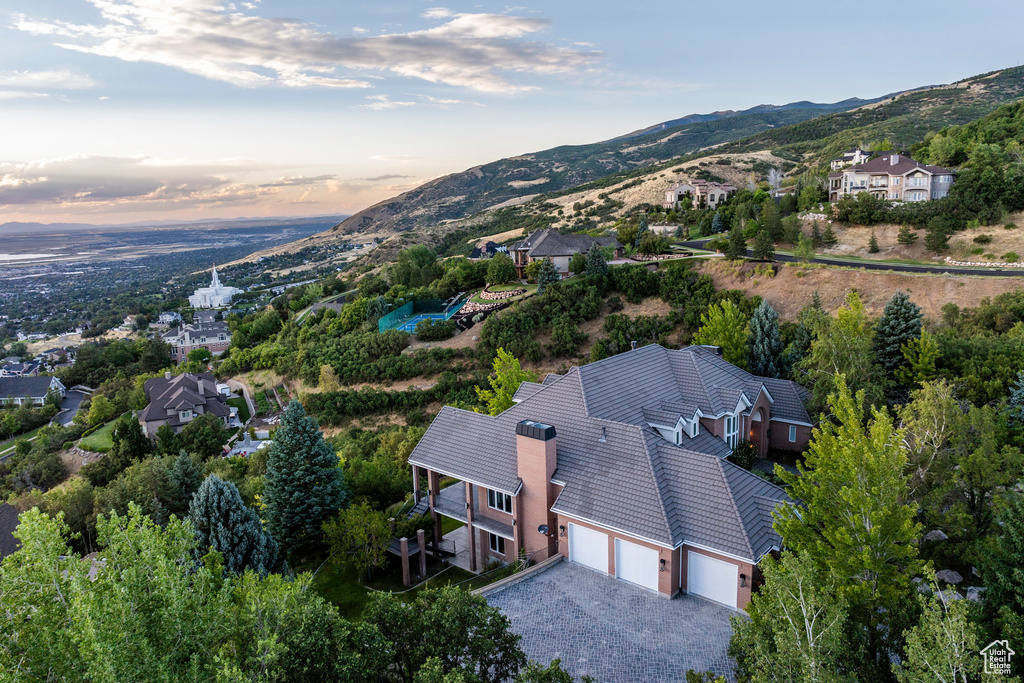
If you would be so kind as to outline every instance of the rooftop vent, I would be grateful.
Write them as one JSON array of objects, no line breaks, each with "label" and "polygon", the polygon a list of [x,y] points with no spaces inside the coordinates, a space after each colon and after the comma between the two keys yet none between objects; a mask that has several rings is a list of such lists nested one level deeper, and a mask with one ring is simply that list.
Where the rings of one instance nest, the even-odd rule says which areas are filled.
[{"label": "rooftop vent", "polygon": [[607,442],[607,438],[606,427],[602,426],[602,434],[600,440],[599,438],[599,442],[603,443]]},{"label": "rooftop vent", "polygon": [[631,349],[632,350],[636,350],[637,346],[637,341],[633,340],[632,339],[630,343]]}]

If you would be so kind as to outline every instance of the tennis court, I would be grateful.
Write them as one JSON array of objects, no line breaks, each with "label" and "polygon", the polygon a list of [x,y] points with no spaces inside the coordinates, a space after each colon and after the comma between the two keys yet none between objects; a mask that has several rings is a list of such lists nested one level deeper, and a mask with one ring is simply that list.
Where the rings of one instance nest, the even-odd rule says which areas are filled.
[{"label": "tennis court", "polygon": [[460,295],[447,302],[433,301],[421,301],[409,302],[392,312],[381,318],[378,322],[380,334],[389,329],[394,329],[409,333],[414,333],[416,325],[423,320],[435,320],[444,321],[450,318],[462,308],[468,300]]}]

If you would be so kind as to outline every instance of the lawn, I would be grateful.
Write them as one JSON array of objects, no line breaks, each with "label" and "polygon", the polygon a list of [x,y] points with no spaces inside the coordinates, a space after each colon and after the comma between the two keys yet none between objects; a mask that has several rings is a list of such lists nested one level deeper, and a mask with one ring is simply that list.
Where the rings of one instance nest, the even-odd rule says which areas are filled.
[{"label": "lawn", "polygon": [[249,420],[250,415],[248,407],[244,398],[242,397],[235,398],[227,399],[227,405],[238,408],[238,416],[240,421],[244,424]]},{"label": "lawn", "polygon": [[34,429],[4,441],[0,442],[0,456],[5,455],[10,452],[13,452],[17,442],[28,440],[34,438],[42,427],[48,425],[43,425]]},{"label": "lawn", "polygon": [[91,451],[104,453],[109,451],[113,447],[112,434],[116,420],[115,418],[96,431],[80,440],[79,445],[83,449]]}]

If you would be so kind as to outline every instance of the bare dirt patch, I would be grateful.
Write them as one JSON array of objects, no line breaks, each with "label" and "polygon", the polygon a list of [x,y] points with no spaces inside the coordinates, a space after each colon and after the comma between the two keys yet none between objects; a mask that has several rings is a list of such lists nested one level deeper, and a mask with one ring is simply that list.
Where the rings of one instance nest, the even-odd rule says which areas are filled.
[{"label": "bare dirt patch", "polygon": [[976,307],[984,300],[1005,292],[1024,289],[1024,277],[968,277],[941,275],[924,275],[820,266],[801,267],[797,264],[785,264],[774,277],[755,276],[752,268],[721,261],[704,261],[697,268],[713,278],[716,290],[737,289],[748,295],[757,295],[769,301],[783,319],[794,320],[802,307],[809,303],[814,292],[818,292],[825,309],[832,311],[842,305],[848,292],[856,288],[870,315],[878,316],[893,293],[900,290],[907,291],[929,320],[940,320],[942,305],[951,302],[963,307]]}]

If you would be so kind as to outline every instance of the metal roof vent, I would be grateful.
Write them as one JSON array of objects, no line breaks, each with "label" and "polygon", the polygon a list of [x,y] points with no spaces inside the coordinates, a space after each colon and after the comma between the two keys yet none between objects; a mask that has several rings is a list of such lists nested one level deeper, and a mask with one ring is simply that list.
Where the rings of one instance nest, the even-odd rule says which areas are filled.
[{"label": "metal roof vent", "polygon": [[632,339],[630,343],[631,349],[632,350],[636,350],[637,346],[637,341],[633,340]]},{"label": "metal roof vent", "polygon": [[606,427],[603,426],[601,429],[602,429],[602,435],[600,439],[599,438],[599,442],[603,443],[607,442],[607,438]]}]

